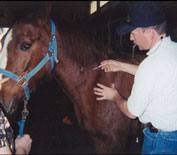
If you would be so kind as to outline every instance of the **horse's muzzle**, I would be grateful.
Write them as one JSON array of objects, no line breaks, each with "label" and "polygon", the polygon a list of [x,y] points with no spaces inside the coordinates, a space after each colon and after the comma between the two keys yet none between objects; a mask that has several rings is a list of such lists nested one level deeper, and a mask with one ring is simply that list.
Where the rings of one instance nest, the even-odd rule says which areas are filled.
[{"label": "horse's muzzle", "polygon": [[1,99],[0,102],[1,104],[7,113],[13,113],[15,109],[16,105],[16,96],[15,96],[10,100],[9,104],[5,104]]}]

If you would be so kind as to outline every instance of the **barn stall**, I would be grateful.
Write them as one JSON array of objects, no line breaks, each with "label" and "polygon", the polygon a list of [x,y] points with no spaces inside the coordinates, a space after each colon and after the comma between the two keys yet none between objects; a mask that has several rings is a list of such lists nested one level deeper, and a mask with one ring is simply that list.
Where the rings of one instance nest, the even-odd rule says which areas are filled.
[{"label": "barn stall", "polygon": [[[50,154],[75,153],[79,154],[88,153],[95,153],[92,143],[88,136],[79,128],[72,103],[63,91],[57,86],[56,81],[53,79],[39,86],[35,93],[32,94],[28,108],[30,112],[25,125],[25,132],[30,134],[33,140],[31,154]],[[118,37],[115,32],[115,27],[123,21],[128,16],[126,11],[127,5],[132,2],[126,1],[115,1],[109,2],[101,6],[102,2],[100,1],[65,1],[52,1],[52,16],[58,16],[68,22],[75,23],[86,26],[88,22],[92,24],[94,28],[93,30],[100,38],[104,39],[107,44],[114,52],[114,56],[121,53],[136,59],[145,55],[145,53],[140,52],[137,48],[133,49],[133,45],[129,40],[129,35]],[[34,11],[41,7],[46,2],[40,1],[33,2],[27,1],[8,2],[0,2],[0,15],[1,27],[7,27],[13,24],[17,18],[21,18],[25,13]],[[177,4],[172,1],[161,1],[166,13],[169,24],[168,31],[171,35],[173,40],[177,41],[176,34],[177,34],[176,27],[177,23],[176,10]],[[21,119],[21,113],[23,106],[22,104],[13,114],[9,116],[14,132],[15,137],[18,133],[19,126],[18,128],[17,122]],[[95,12],[90,13],[90,8],[91,6],[95,7]]]}]

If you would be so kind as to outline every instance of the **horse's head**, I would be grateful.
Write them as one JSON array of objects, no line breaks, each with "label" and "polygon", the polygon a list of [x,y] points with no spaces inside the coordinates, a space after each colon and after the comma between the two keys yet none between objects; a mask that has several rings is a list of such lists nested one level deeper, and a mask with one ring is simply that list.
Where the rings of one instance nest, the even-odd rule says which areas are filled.
[{"label": "horse's head", "polygon": [[[46,15],[42,11],[41,16],[31,15],[29,19],[26,18],[25,20],[16,23],[8,29],[2,29],[6,31],[1,35],[1,43],[2,47],[0,53],[0,67],[4,70],[8,71],[14,75],[15,75],[16,79],[11,78],[6,82],[0,85],[0,101],[7,111],[10,112],[14,111],[16,108],[19,100],[25,97],[23,86],[27,78],[27,81],[30,92],[31,91],[39,81],[39,79],[43,78],[46,73],[51,71],[50,61],[47,62],[34,76],[30,77],[26,77],[21,79],[17,80],[18,77],[28,75],[29,72],[33,70],[46,55],[48,53],[49,45],[51,38],[51,28],[50,21],[48,15],[48,11]],[[0,73],[0,81],[7,76]]]}]

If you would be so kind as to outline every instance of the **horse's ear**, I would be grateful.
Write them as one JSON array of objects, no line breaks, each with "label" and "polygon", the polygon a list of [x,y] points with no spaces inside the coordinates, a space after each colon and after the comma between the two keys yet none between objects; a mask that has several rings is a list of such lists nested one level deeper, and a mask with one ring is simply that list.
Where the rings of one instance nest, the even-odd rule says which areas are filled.
[{"label": "horse's ear", "polygon": [[51,14],[52,4],[49,2],[45,2],[41,9],[39,11],[37,15],[35,21],[36,19],[35,23],[38,25],[36,26],[42,27],[46,25],[49,21]]},{"label": "horse's ear", "polygon": [[49,19],[51,15],[52,6],[51,2],[47,2],[49,1],[45,2],[45,5],[44,5],[47,18]]}]

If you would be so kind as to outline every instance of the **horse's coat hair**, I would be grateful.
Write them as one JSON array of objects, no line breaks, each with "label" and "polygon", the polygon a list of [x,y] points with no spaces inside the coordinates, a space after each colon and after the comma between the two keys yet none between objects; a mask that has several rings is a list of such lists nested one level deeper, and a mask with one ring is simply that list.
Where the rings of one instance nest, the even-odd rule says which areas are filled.
[{"label": "horse's coat hair", "polygon": [[[109,58],[110,49],[96,39],[98,38],[91,37],[87,31],[83,32],[69,25],[58,20],[54,20],[56,24],[56,35],[58,47],[58,55],[59,63],[55,65],[54,69],[51,73],[50,63],[47,63],[44,68],[29,81],[29,86],[32,91],[41,80],[47,76],[54,76],[57,81],[74,104],[75,111],[79,125],[92,139],[97,153],[136,153],[139,151],[141,144],[137,148],[135,143],[136,133],[136,120],[132,120],[128,118],[117,108],[116,104],[110,101],[96,101],[96,97],[93,92],[93,89],[98,82],[108,86],[110,86],[115,82],[115,86],[123,97],[127,98],[130,94],[133,82],[133,76],[123,72],[113,73],[105,73],[99,69],[94,71],[93,68],[100,64],[101,61]],[[8,61],[6,69],[18,75],[24,75],[33,69],[45,55],[48,51],[49,43],[51,37],[50,28],[49,15],[42,12],[42,16],[35,16],[34,18],[30,17],[30,20],[26,19],[23,21],[13,25],[12,39],[6,48],[8,53]],[[14,96],[17,101],[24,96],[23,90],[17,86],[15,82],[10,80],[4,84],[0,93],[2,102],[6,108],[13,102],[13,109],[17,105],[14,100]],[[24,42],[30,44],[30,48],[23,50],[20,48]],[[119,58],[120,59],[128,62],[132,61],[123,59]]]}]

